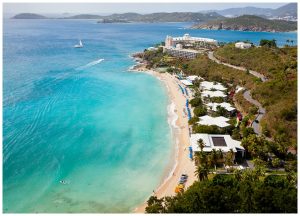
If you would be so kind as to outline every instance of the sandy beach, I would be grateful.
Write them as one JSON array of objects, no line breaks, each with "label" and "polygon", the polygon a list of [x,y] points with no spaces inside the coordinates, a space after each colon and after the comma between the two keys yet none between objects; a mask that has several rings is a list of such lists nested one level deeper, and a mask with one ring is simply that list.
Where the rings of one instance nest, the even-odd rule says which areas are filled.
[{"label": "sandy beach", "polygon": [[[175,132],[176,139],[178,142],[177,155],[176,162],[176,166],[173,173],[153,192],[156,192],[148,195],[155,195],[159,198],[166,196],[170,196],[175,195],[175,189],[177,185],[180,178],[181,174],[188,174],[188,179],[185,188],[190,187],[196,179],[194,173],[195,169],[194,162],[189,159],[189,152],[188,147],[190,146],[189,139],[189,132],[188,119],[186,113],[184,112],[186,100],[186,95],[183,95],[178,85],[179,81],[175,77],[168,73],[160,73],[153,70],[147,70],[143,65],[139,65],[133,70],[137,71],[149,73],[153,75],[162,81],[166,86],[168,90],[169,95],[171,102],[175,104],[175,111],[178,116],[176,123],[177,128]],[[144,213],[147,205],[146,201],[134,210],[135,213]],[[176,144],[175,142],[173,148],[176,148]]]}]

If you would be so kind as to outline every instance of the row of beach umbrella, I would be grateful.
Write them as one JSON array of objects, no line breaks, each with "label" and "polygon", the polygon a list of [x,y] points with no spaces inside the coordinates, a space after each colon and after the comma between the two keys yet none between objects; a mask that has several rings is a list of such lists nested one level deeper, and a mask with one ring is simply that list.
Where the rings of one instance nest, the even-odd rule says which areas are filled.
[{"label": "row of beach umbrella", "polygon": [[192,159],[193,159],[193,151],[191,146],[189,146],[189,158]]},{"label": "row of beach umbrella", "polygon": [[181,85],[178,84],[178,85],[180,88],[182,92],[182,94],[184,94],[184,90]]},{"label": "row of beach umbrella", "polygon": [[189,95],[187,89],[188,88],[185,88],[185,92],[188,97]]},{"label": "row of beach umbrella", "polygon": [[191,118],[191,113],[189,107],[189,102],[187,98],[186,101],[186,107],[189,121]]}]

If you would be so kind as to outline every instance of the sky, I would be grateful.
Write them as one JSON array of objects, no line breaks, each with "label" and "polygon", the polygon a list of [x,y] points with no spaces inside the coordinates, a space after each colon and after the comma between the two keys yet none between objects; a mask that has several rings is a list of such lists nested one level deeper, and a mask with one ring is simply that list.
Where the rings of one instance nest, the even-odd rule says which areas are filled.
[{"label": "sky", "polygon": [[206,10],[218,10],[230,8],[242,7],[251,6],[265,8],[277,8],[286,4],[287,3],[282,3],[276,2],[278,3],[3,3],[3,12],[6,14],[29,13],[53,14],[68,13],[82,13],[105,14],[117,13],[132,12],[142,13],[165,12],[196,12]]}]

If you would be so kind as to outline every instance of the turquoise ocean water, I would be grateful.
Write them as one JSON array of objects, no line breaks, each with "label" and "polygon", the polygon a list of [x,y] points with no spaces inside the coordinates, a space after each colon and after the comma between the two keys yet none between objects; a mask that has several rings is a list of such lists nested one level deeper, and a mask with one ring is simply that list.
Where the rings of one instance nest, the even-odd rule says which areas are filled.
[{"label": "turquoise ocean water", "polygon": [[[163,40],[167,34],[177,36],[189,33],[193,36],[210,37],[221,41],[250,40],[256,43],[263,38],[276,39],[279,44],[284,44],[287,39],[292,39],[297,43],[297,33],[269,33],[193,30],[183,29],[191,24],[185,23],[131,24],[96,24],[96,20],[4,20],[3,121],[3,212],[129,212],[146,199],[161,182],[170,168],[170,161],[173,155],[171,129],[168,123],[167,107],[170,102],[166,90],[160,81],[147,74],[127,72],[128,68],[134,64],[128,54],[141,50]],[[83,40],[85,47],[81,49],[74,49],[73,45],[77,43],[79,38]],[[67,184],[60,184],[59,180],[65,180]]]}]

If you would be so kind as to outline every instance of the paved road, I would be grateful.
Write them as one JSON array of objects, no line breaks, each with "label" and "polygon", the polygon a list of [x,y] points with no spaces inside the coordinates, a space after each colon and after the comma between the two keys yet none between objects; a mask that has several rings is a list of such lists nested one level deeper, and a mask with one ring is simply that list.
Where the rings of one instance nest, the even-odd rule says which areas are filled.
[{"label": "paved road", "polygon": [[261,129],[259,125],[261,120],[265,114],[266,110],[262,106],[257,100],[255,100],[251,97],[250,90],[246,90],[243,95],[245,99],[259,108],[258,114],[255,119],[252,123],[252,127],[253,127],[255,133],[259,135],[262,135],[262,133]]},{"label": "paved road", "polygon": [[[244,71],[248,70],[247,69],[243,67],[237,66],[222,62],[216,58],[215,57],[213,53],[214,52],[209,52],[208,55],[209,58],[219,64],[223,64],[223,65],[239,70]],[[258,72],[251,70],[249,70],[249,73],[253,75],[258,78],[259,78],[264,82],[268,79],[262,74]]]},{"label": "paved road", "polygon": [[[250,90],[246,90],[243,95],[245,99],[259,108],[258,114],[255,119],[252,123],[252,127],[253,127],[255,133],[259,135],[262,135],[262,133],[260,125],[259,125],[261,120],[265,114],[266,110],[262,106],[257,100],[255,100],[251,97]],[[208,55],[209,58],[219,64],[223,64],[224,65],[238,70],[245,71],[246,71],[246,68],[241,67],[232,65],[230,64],[224,63],[214,57],[213,52],[209,52]],[[264,75],[255,71],[249,70],[249,73],[259,78],[264,82],[267,81],[267,80]]]}]

